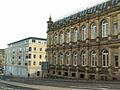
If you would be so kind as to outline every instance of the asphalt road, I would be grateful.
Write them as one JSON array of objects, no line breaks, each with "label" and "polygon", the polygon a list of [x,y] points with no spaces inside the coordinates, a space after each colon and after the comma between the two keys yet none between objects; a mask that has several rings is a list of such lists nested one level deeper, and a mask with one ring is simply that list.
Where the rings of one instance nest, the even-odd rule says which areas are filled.
[{"label": "asphalt road", "polygon": [[0,83],[0,90],[37,90],[35,89],[28,88],[16,86],[3,83]]},{"label": "asphalt road", "polygon": [[89,80],[78,80],[78,81],[76,80],[72,80],[68,79],[70,80],[64,79],[50,79],[34,78],[27,78],[13,77],[9,77],[1,76],[0,79],[3,80],[9,81],[22,83],[32,85],[37,85],[54,87],[65,88],[69,88],[73,90],[120,90],[120,81],[99,81],[91,80],[93,81]]}]

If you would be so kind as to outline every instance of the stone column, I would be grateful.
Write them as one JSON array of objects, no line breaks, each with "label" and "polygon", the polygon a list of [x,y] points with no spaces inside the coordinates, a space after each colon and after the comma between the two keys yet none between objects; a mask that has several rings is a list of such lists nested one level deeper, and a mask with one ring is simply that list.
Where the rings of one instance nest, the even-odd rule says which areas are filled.
[{"label": "stone column", "polygon": [[108,76],[108,80],[112,80],[112,56],[113,58],[112,54],[112,50],[113,49],[109,48],[109,59],[108,63],[109,61],[108,65],[109,63],[108,68],[109,75]]},{"label": "stone column", "polygon": [[66,61],[65,63],[66,59],[65,55],[66,55],[64,51],[63,56],[63,61],[62,72],[61,71],[63,78],[64,76],[64,69],[63,71],[64,67],[65,65],[66,67]]},{"label": "stone column", "polygon": [[87,20],[86,25],[86,31],[87,29],[86,34],[87,32],[86,39],[86,43],[89,43],[89,32],[90,34],[89,28],[89,24]]},{"label": "stone column", "polygon": [[108,17],[108,40],[111,40],[112,38],[112,29],[113,31],[112,25],[113,27],[112,22],[112,18],[110,14]]},{"label": "stone column", "polygon": [[89,48],[87,46],[86,55],[86,62],[85,75],[85,79],[88,79],[88,75],[89,65]]},{"label": "stone column", "polygon": [[96,40],[96,42],[99,42],[100,36],[99,32],[100,34],[100,25],[99,18],[97,16],[96,21],[97,33],[96,37],[97,35]]},{"label": "stone column", "polygon": [[73,58],[72,60],[73,56],[72,51],[70,51],[70,61],[68,73],[68,76],[71,77],[71,70],[70,72],[71,66],[73,66]]},{"label": "stone column", "polygon": [[63,35],[64,39],[64,43],[63,41],[64,45],[63,43],[64,46],[66,42],[66,30],[64,28],[63,33],[64,37]]},{"label": "stone column", "polygon": [[100,79],[99,71],[101,66],[101,61],[100,56],[101,58],[100,53],[100,49],[99,51],[100,47],[98,45],[96,54],[97,60],[97,64],[96,71],[96,75],[95,79],[97,80],[101,80]]}]

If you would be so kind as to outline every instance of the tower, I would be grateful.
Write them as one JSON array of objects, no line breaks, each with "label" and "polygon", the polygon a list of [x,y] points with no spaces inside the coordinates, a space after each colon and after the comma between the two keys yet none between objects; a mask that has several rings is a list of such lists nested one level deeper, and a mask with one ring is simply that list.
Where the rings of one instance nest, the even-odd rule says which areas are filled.
[{"label": "tower", "polygon": [[48,30],[46,31],[50,31],[52,28],[53,21],[52,20],[51,15],[49,18],[49,21],[47,21],[48,26]]}]

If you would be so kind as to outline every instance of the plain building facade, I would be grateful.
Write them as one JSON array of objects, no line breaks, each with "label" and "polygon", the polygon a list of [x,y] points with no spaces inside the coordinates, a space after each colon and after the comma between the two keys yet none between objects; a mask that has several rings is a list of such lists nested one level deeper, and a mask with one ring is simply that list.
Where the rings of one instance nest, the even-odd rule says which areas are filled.
[{"label": "plain building facade", "polygon": [[6,55],[5,72],[6,75],[11,75],[25,77],[41,77],[42,73],[41,63],[44,62],[46,62],[46,54],[45,50],[46,46],[46,39],[33,37],[28,37],[30,38],[26,38],[12,43],[8,44],[8,48],[5,51]]},{"label": "plain building facade", "polygon": [[50,16],[48,23],[47,40],[47,47],[46,52],[47,50],[47,58],[49,65],[49,73],[48,73],[50,77],[72,78],[75,79],[86,79],[107,80],[113,80],[115,79],[120,80],[120,0],[110,0],[97,5],[96,5],[87,9],[71,15],[55,22],[53,22]]}]

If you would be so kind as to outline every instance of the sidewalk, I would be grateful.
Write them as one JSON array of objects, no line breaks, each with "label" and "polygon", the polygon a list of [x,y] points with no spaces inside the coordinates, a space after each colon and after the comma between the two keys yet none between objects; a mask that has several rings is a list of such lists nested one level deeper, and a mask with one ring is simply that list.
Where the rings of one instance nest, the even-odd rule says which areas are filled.
[{"label": "sidewalk", "polygon": [[59,87],[61,88],[57,87],[47,86],[40,85],[36,85],[26,84],[15,82],[8,81],[2,80],[0,80],[0,83],[3,83],[15,86],[18,86],[28,88],[39,90],[72,90],[74,89],[67,88],[63,88]]}]

